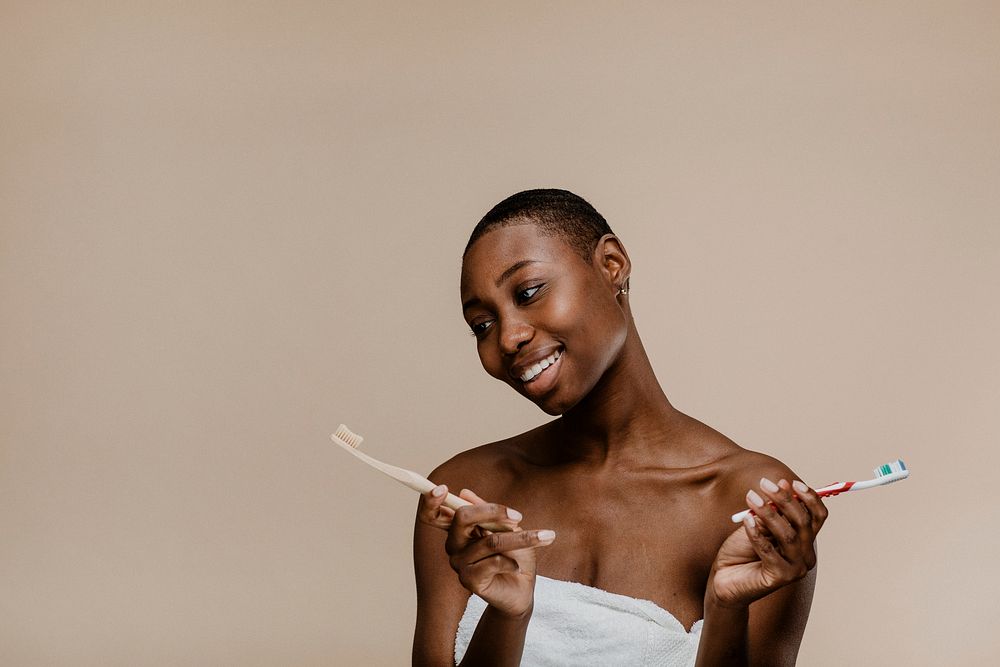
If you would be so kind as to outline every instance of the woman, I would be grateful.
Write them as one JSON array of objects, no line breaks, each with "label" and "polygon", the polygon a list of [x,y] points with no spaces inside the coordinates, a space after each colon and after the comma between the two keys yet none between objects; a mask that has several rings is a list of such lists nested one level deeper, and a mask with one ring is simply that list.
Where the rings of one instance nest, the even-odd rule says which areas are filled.
[{"label": "woman", "polygon": [[[475,228],[462,260],[461,293],[464,316],[474,336],[483,368],[556,419],[520,435],[463,452],[436,469],[429,477],[441,486],[420,498],[413,547],[419,603],[412,659],[415,665],[502,665],[533,664],[614,664],[793,665],[805,626],[815,582],[815,537],[827,515],[821,500],[779,460],[741,448],[716,430],[674,409],[659,385],[638,335],[629,306],[630,260],[623,245],[597,211],[581,198],[562,190],[533,190],[516,194],[494,207]],[[448,487],[473,504],[454,512],[441,504]],[[736,528],[728,517],[746,506],[755,512]],[[477,526],[490,523],[508,525],[510,532],[490,532]]]}]

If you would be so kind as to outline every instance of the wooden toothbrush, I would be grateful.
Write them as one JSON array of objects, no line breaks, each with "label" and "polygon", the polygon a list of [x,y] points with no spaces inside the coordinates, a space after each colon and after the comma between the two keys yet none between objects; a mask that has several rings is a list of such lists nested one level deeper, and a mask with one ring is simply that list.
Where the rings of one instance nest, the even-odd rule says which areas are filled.
[{"label": "wooden toothbrush", "polygon": [[[363,437],[350,431],[346,425],[341,424],[335,433],[331,434],[331,440],[362,461],[401,483],[422,494],[430,491],[438,485],[410,470],[388,464],[374,458],[359,450]],[[455,495],[448,493],[443,503],[447,507],[456,510],[471,503]],[[510,532],[512,528],[504,524],[482,523],[479,527],[495,532]]]}]

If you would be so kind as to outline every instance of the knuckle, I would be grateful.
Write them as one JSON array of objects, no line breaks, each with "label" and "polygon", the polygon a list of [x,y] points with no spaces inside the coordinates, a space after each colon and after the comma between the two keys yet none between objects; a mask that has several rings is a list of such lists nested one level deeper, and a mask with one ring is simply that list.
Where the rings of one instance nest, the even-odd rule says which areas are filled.
[{"label": "knuckle", "polygon": [[502,533],[494,533],[486,536],[486,544],[490,550],[497,551],[501,550],[503,544]]},{"label": "knuckle", "polygon": [[423,500],[422,499],[418,505],[417,512],[417,516],[424,516],[433,515],[437,509],[429,503],[428,503]]}]

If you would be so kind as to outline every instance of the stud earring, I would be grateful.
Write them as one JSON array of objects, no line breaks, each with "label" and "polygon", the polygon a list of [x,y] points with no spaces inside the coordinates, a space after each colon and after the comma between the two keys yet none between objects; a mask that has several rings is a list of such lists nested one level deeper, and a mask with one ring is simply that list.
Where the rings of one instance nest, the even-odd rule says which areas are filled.
[{"label": "stud earring", "polygon": [[629,292],[629,278],[626,278],[625,282],[619,290],[617,294],[623,295],[627,295]]}]

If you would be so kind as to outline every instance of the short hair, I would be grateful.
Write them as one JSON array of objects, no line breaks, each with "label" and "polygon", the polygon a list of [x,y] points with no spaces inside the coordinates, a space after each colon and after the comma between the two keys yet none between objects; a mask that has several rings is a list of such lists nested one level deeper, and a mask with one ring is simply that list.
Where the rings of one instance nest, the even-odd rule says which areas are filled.
[{"label": "short hair", "polygon": [[463,258],[478,239],[495,228],[519,224],[535,224],[542,234],[562,237],[585,262],[589,263],[596,244],[603,235],[613,233],[605,218],[587,201],[569,191],[557,189],[531,189],[511,195],[493,207],[479,222],[474,229],[463,253]]}]

